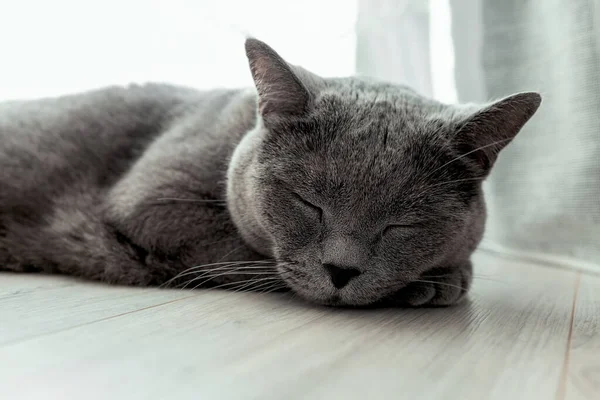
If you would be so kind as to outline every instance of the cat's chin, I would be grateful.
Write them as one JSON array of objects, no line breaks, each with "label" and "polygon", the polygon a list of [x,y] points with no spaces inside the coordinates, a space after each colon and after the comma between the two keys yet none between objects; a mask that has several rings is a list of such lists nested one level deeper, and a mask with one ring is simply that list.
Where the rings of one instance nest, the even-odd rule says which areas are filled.
[{"label": "cat's chin", "polygon": [[343,308],[365,309],[382,307],[382,305],[385,306],[382,302],[381,299],[368,302],[358,302],[352,301],[350,302],[344,301],[338,296],[332,296],[322,303],[322,305],[330,307]]},{"label": "cat's chin", "polygon": [[359,297],[352,294],[352,293],[341,291],[329,292],[325,294],[318,293],[317,290],[311,291],[307,289],[298,287],[298,285],[288,283],[288,285],[292,291],[305,300],[311,303],[330,307],[353,308],[367,308],[376,307],[382,300],[382,296],[365,297],[364,295]]}]

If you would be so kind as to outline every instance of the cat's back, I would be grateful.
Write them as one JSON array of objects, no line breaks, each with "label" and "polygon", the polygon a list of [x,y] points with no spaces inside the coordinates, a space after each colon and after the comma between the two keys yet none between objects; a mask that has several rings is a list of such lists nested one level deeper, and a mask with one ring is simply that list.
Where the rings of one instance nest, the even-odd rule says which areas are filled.
[{"label": "cat's back", "polygon": [[[223,167],[232,146],[255,123],[255,92],[230,89],[203,91],[161,84],[147,84],[124,87],[113,87],[55,98],[0,103],[0,266],[19,271],[29,264],[39,269],[44,265],[88,265],[88,259],[95,259],[99,265],[124,265],[132,262],[127,254],[114,250],[123,244],[114,237],[114,216],[138,200],[142,206],[156,200],[152,185],[178,187],[177,177],[187,171],[196,172],[195,179],[190,184],[210,193],[224,178]],[[91,276],[98,272],[91,267],[85,273]],[[163,186],[158,193],[164,195]]]},{"label": "cat's back", "polygon": [[121,140],[140,141],[159,133],[164,126],[184,104],[202,101],[202,93],[194,90],[165,85],[149,84],[124,87],[111,87],[59,97],[20,101],[11,101],[0,103],[0,148],[6,161],[7,152],[11,150],[41,155],[48,152],[62,152],[70,156],[73,145],[77,144],[79,149],[83,150],[92,146],[96,152],[118,147]]},{"label": "cat's back", "polygon": [[159,84],[146,84],[123,87],[110,87],[72,95],[28,101],[12,101],[0,103],[0,181],[3,191],[32,189],[41,186],[67,186],[84,179],[88,185],[109,186],[141,156],[147,147],[187,113],[195,113],[216,107],[231,95],[225,91],[200,91],[183,87]]}]

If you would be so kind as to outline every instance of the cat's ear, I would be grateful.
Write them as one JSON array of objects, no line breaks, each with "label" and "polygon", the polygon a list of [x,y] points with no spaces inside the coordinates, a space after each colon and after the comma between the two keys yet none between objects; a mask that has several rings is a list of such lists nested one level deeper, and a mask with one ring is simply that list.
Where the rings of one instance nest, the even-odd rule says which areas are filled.
[{"label": "cat's ear", "polygon": [[316,81],[314,76],[306,71],[291,66],[270,47],[263,42],[253,38],[248,38],[245,43],[246,52],[251,72],[258,94],[258,104],[259,112],[263,118],[268,119],[274,117],[301,116],[310,110],[314,96],[310,81]]},{"label": "cat's ear", "polygon": [[537,110],[541,102],[541,96],[534,92],[526,92],[512,95],[480,108],[462,121],[455,136],[456,141],[462,155],[476,162],[485,174],[490,170],[496,160],[499,153],[519,132]]}]

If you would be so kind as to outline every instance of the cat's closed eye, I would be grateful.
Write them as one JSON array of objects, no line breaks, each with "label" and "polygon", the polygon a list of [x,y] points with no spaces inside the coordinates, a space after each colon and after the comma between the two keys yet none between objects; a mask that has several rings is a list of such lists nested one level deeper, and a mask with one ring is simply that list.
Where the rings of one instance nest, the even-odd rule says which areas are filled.
[{"label": "cat's closed eye", "polygon": [[295,192],[292,192],[293,196],[296,200],[299,203],[307,210],[318,218],[319,222],[323,222],[323,212],[322,208],[305,199],[305,198],[301,196]]}]

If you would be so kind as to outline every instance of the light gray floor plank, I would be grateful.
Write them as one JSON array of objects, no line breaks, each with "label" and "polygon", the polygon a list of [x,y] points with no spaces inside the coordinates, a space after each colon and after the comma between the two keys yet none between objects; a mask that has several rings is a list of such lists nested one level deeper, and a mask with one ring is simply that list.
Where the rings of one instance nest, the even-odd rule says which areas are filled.
[{"label": "light gray floor plank", "polygon": [[[510,265],[488,258],[479,258],[480,263],[493,263],[482,269],[504,282],[477,281],[472,303],[455,309],[416,311],[387,317],[387,324],[371,322],[362,315],[348,316],[345,324],[330,320],[322,322],[311,331],[307,328],[279,341],[279,345],[269,348],[271,355],[257,354],[243,364],[233,363],[230,371],[222,371],[222,377],[237,374],[245,384],[238,386],[242,391],[251,387],[286,398],[331,399],[344,392],[350,398],[392,398],[400,393],[403,398],[462,399],[504,399],[508,398],[539,399],[554,398],[559,387],[559,379],[565,355],[574,289],[574,274],[557,270],[532,268],[526,265]],[[296,366],[284,375],[277,360]],[[306,362],[309,354],[316,358]]]},{"label": "light gray floor plank", "polygon": [[[208,372],[244,351],[252,351],[256,346],[265,347],[282,332],[294,329],[312,319],[321,317],[322,313],[309,306],[291,303],[286,296],[266,296],[206,291],[204,295],[114,318],[26,341],[16,345],[0,348],[0,359],[11,367],[7,370],[0,370],[0,398],[81,398],[125,398],[129,399],[168,398],[182,384],[197,385]],[[26,386],[32,373],[36,378],[37,386]]]},{"label": "light gray floor plank", "polygon": [[[163,291],[155,289],[148,289],[110,286],[86,282],[79,282],[72,279],[30,274],[20,275],[8,275],[0,274],[1,289],[0,300],[0,347],[8,343],[25,340],[29,338],[63,330],[152,306],[195,295],[189,291]],[[9,282],[14,289],[8,290]]]},{"label": "light gray floor plank", "polygon": [[38,274],[27,274],[5,273],[0,273],[0,299],[11,297],[34,291],[38,292],[44,290],[50,290],[67,286],[71,286],[77,284],[76,280],[63,277],[42,275]]},{"label": "light gray floor plank", "polygon": [[566,399],[570,400],[589,399],[600,399],[600,278],[582,273],[575,308],[569,358],[566,366],[567,370]]},{"label": "light gray floor plank", "polygon": [[[398,399],[547,399],[556,397],[565,360],[576,279],[576,273],[512,262],[489,256],[477,256],[480,279],[476,280],[471,302],[449,309],[417,310],[344,310],[315,307],[293,300],[288,296],[203,291],[196,296],[98,321],[29,338],[0,347],[0,398],[22,399],[295,399],[364,399],[368,397]],[[128,303],[137,297],[117,299],[113,303]],[[68,314],[70,309],[67,301],[61,311]]]}]

